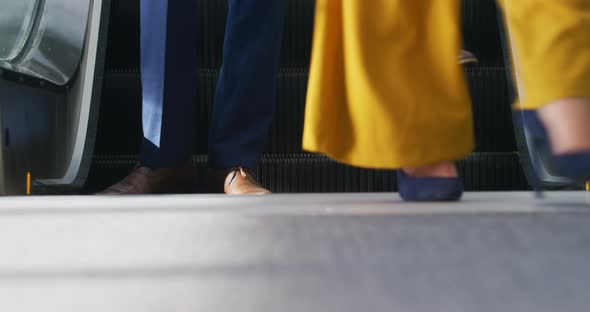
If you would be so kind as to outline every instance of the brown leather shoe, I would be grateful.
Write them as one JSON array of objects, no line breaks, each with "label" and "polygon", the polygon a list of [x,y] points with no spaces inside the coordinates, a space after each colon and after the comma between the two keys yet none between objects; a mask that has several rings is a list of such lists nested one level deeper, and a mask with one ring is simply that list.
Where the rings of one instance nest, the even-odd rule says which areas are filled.
[{"label": "brown leather shoe", "polygon": [[478,59],[477,58],[474,54],[470,52],[465,50],[461,50],[458,59],[459,64],[463,65],[467,64],[478,63]]},{"label": "brown leather shoe", "polygon": [[271,192],[260,185],[257,181],[252,171],[246,168],[241,167],[213,170],[210,180],[210,191],[217,193],[221,192],[221,185],[223,185],[223,193],[230,195],[264,195],[271,194]]},{"label": "brown leather shoe", "polygon": [[179,167],[173,168],[152,169],[144,166],[137,165],[129,175],[121,181],[111,186],[97,195],[127,195],[150,194],[183,193],[191,191],[193,187],[194,173],[192,162]]}]

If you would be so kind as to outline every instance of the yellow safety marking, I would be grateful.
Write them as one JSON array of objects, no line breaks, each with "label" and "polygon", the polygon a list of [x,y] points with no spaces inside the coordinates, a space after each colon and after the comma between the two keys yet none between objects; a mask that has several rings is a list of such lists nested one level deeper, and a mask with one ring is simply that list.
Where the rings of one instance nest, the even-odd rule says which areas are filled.
[{"label": "yellow safety marking", "polygon": [[31,195],[31,173],[29,172],[27,172],[26,181],[26,195]]}]

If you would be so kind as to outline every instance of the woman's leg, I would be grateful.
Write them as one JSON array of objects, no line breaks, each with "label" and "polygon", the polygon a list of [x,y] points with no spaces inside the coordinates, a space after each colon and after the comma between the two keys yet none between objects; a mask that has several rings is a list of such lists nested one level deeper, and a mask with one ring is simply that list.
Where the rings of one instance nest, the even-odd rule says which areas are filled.
[{"label": "woman's leg", "polygon": [[460,5],[455,1],[417,1],[395,0],[354,1],[318,0],[313,53],[307,102],[304,144],[306,150],[324,153],[339,161],[361,167],[394,169],[403,168],[415,168],[459,159],[470,153],[473,147],[472,114],[463,69],[457,62],[462,40],[459,29]]},{"label": "woman's leg", "polygon": [[564,154],[590,150],[590,0],[570,0],[550,1],[528,0],[508,1],[501,0],[510,33],[516,81],[518,85],[520,98],[516,107],[525,110],[536,110],[547,131],[554,154]]}]

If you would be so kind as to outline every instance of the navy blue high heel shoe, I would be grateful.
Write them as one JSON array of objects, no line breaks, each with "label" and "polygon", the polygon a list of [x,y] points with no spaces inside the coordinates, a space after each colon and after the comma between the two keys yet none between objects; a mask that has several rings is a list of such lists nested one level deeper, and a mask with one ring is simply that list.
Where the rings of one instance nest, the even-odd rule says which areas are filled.
[{"label": "navy blue high heel shoe", "polygon": [[398,185],[399,193],[403,200],[408,201],[456,201],[460,199],[464,191],[464,186],[462,180],[458,178],[418,177],[412,177],[407,175],[402,169],[397,171]]},{"label": "navy blue high heel shoe", "polygon": [[590,179],[590,151],[585,151],[573,153],[561,154],[554,154],[551,149],[546,129],[539,118],[536,110],[521,110],[523,124],[531,137],[536,153],[545,153],[548,159],[550,159],[552,165],[559,175],[581,182],[584,182]]}]

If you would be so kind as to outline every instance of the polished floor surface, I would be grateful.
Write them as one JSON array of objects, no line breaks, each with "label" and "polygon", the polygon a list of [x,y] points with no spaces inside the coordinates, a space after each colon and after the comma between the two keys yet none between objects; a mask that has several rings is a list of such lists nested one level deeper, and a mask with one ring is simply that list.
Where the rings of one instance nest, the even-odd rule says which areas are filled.
[{"label": "polished floor surface", "polygon": [[402,203],[395,194],[278,195],[263,197],[185,196],[106,197],[37,197],[0,199],[0,311],[222,311],[441,311],[445,312],[476,311],[590,311],[590,193],[555,192],[538,201],[531,193],[469,193],[461,203],[415,204]]}]

